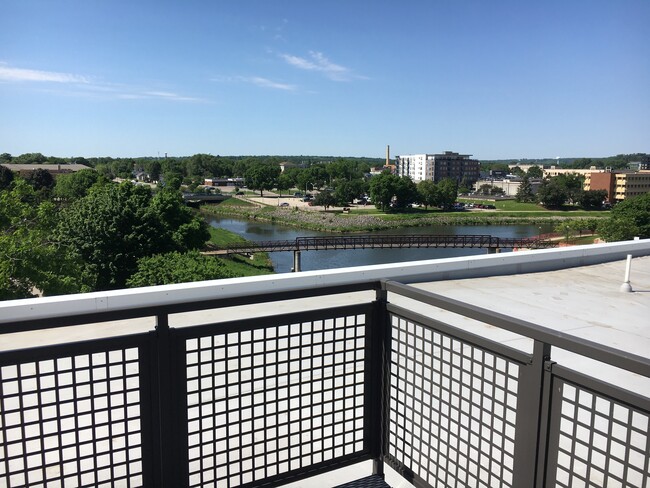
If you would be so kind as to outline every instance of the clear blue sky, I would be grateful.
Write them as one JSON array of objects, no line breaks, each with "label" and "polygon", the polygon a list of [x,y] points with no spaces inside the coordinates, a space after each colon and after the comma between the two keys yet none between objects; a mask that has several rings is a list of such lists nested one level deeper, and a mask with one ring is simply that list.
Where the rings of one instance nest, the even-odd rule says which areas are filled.
[{"label": "clear blue sky", "polygon": [[218,155],[323,155],[384,157],[386,144],[391,144],[391,155],[454,150],[484,159],[599,156],[650,151],[650,0],[372,0],[249,0],[0,0],[0,151],[18,155],[29,151],[58,156],[180,156],[203,152]]}]

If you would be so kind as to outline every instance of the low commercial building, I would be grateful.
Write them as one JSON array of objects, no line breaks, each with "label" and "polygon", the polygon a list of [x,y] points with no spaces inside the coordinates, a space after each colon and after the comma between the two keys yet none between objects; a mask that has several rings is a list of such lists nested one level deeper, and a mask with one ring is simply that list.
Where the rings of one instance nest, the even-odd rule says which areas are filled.
[{"label": "low commercial building", "polygon": [[204,180],[204,186],[223,186],[238,187],[242,187],[245,182],[244,178],[208,178]]},{"label": "low commercial building", "polygon": [[471,159],[471,155],[466,155],[449,151],[439,154],[421,154],[397,156],[397,165],[396,174],[399,176],[408,176],[415,182],[426,180],[430,180],[436,182],[446,178],[454,179],[459,182],[464,179],[472,183],[476,182],[479,178],[479,161],[475,159]]},{"label": "low commercial building", "polygon": [[606,169],[599,169],[593,166],[588,169],[561,168],[554,166],[549,167],[551,168],[543,168],[543,173],[544,177],[554,177],[563,174],[567,175],[569,174],[573,174],[585,177],[593,173],[603,173],[607,171]]},{"label": "low commercial building", "polygon": [[[515,197],[523,181],[521,178],[506,178],[504,179],[485,179],[477,181],[474,186],[477,189],[484,185],[489,185],[495,188],[499,188],[503,190],[505,195]],[[531,186],[532,193],[536,194],[543,180],[539,179],[529,179]]]},{"label": "low commercial building", "polygon": [[4,163],[0,165],[5,167],[16,173],[23,175],[27,174],[38,169],[41,169],[47,171],[53,175],[72,173],[86,169],[94,169],[88,166],[80,164],[20,164]]}]

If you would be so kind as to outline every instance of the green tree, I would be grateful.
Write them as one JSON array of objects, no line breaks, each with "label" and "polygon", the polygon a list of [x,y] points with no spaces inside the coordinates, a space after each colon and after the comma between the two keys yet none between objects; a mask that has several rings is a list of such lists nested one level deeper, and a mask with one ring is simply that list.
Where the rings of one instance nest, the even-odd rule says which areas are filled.
[{"label": "green tree", "polygon": [[567,196],[567,200],[572,204],[577,202],[583,192],[584,181],[584,177],[576,174],[561,174],[551,179],[556,181],[561,186],[564,188]]},{"label": "green tree", "polygon": [[292,188],[294,184],[290,176],[283,173],[277,178],[276,187],[281,197],[283,191],[286,191]]},{"label": "green tree", "polygon": [[127,279],[127,285],[132,288],[137,287],[150,286],[219,279],[233,277],[233,275],[219,258],[204,256],[197,251],[182,253],[176,251],[168,253],[140,258],[137,263],[137,271]]},{"label": "green tree", "polygon": [[543,170],[541,167],[537,166],[533,166],[529,167],[526,173],[526,175],[530,178],[542,178],[543,176]]},{"label": "green tree", "polygon": [[544,207],[551,208],[557,208],[563,206],[566,202],[568,198],[568,193],[566,187],[559,182],[556,178],[551,178],[543,181],[538,191],[537,196],[538,200]]},{"label": "green tree", "polygon": [[598,228],[598,232],[605,241],[610,242],[629,240],[639,235],[639,228],[635,224],[633,220],[622,218],[611,218],[601,222]]},{"label": "green tree", "polygon": [[48,194],[53,188],[55,184],[55,180],[50,172],[42,168],[38,168],[29,172],[25,179],[36,191],[44,194]]},{"label": "green tree", "polygon": [[22,179],[17,179],[10,187],[0,191],[0,300],[17,299],[31,297],[36,289],[47,295],[51,295],[88,290],[83,287],[83,278],[78,262],[72,258],[65,247],[52,241],[51,236],[58,215],[53,204],[48,201],[38,202],[33,188]]},{"label": "green tree", "polygon": [[435,183],[431,180],[422,180],[417,184],[418,198],[418,203],[424,205],[426,210],[429,206],[433,207],[438,207],[440,200],[439,192]]},{"label": "green tree", "polygon": [[183,206],[181,195],[170,190],[160,192],[152,196],[150,188],[124,183],[120,185],[108,185],[94,188],[87,196],[74,202],[64,210],[57,232],[58,241],[67,244],[75,255],[84,263],[86,274],[92,277],[92,289],[97,290],[123,288],[128,278],[136,271],[138,259],[156,254],[174,251],[182,252],[201,247],[209,236],[205,222],[194,216],[190,210]]},{"label": "green tree", "polygon": [[328,180],[328,175],[324,167],[318,165],[314,165],[304,170],[297,175],[297,186],[301,189],[310,187],[313,189],[322,188]]},{"label": "green tree", "polygon": [[181,186],[183,178],[181,173],[175,172],[165,172],[162,177],[162,182],[161,187],[171,190],[179,190]]},{"label": "green tree", "polygon": [[39,153],[25,153],[15,157],[14,157],[12,162],[16,164],[41,164],[47,162],[47,158],[43,154]]},{"label": "green tree", "polygon": [[9,187],[11,183],[14,179],[14,174],[12,170],[4,166],[0,165],[0,190],[2,190]]},{"label": "green tree", "polygon": [[418,196],[417,187],[413,181],[408,177],[401,177],[396,180],[395,185],[394,193],[395,198],[393,202],[393,208],[396,210],[403,210],[409,207],[418,200]]},{"label": "green tree", "polygon": [[245,177],[246,184],[251,190],[260,190],[260,196],[263,196],[263,191],[265,190],[269,191],[276,187],[278,177],[280,176],[281,170],[279,166],[274,164],[259,163],[255,163],[246,170]]},{"label": "green tree", "polygon": [[491,191],[493,187],[491,184],[483,184],[481,185],[480,185],[476,192],[477,194],[486,196],[491,194]]},{"label": "green tree", "polygon": [[522,179],[521,183],[516,193],[515,198],[516,202],[526,202],[526,203],[535,201],[535,195],[533,194],[532,185],[530,182],[529,178],[526,174]]},{"label": "green tree", "polygon": [[57,177],[54,189],[54,196],[67,200],[75,200],[85,196],[93,185],[98,184],[107,184],[108,180],[94,170],[90,169],[86,169],[74,173],[64,174]]},{"label": "green tree", "polygon": [[527,174],[522,170],[522,168],[518,166],[515,166],[510,169],[510,173],[519,177],[522,177]]},{"label": "green tree", "polygon": [[650,192],[646,194],[631,198],[619,203],[612,209],[610,218],[601,224],[598,230],[602,237],[607,241],[611,241],[628,240],[634,237],[646,238],[650,238]]},{"label": "green tree", "polygon": [[367,184],[363,179],[343,180],[339,179],[334,181],[334,195],[338,205],[344,206],[358,198],[362,197],[367,190]]},{"label": "green tree", "polygon": [[145,171],[149,176],[150,181],[159,181],[162,170],[162,164],[157,160],[151,160],[146,162],[144,166]]},{"label": "green tree", "polygon": [[586,209],[601,208],[604,201],[607,197],[607,190],[588,190],[582,192],[578,197],[578,204],[582,207]]},{"label": "green tree", "polygon": [[456,201],[458,196],[458,186],[456,180],[450,178],[446,178],[437,183],[439,195],[439,205],[441,206],[446,210],[451,209]]},{"label": "green tree", "polygon": [[371,178],[369,184],[369,190],[370,196],[376,208],[386,211],[390,208],[390,204],[395,194],[396,187],[396,183],[399,177],[388,172],[384,172]]},{"label": "green tree", "polygon": [[571,237],[576,234],[576,230],[574,226],[570,221],[563,221],[559,223],[554,227],[555,232],[562,234],[565,238],[565,242],[568,243]]},{"label": "green tree", "polygon": [[323,206],[327,210],[331,206],[338,204],[336,198],[332,192],[328,190],[325,190],[318,193],[313,200],[313,204],[319,206]]}]

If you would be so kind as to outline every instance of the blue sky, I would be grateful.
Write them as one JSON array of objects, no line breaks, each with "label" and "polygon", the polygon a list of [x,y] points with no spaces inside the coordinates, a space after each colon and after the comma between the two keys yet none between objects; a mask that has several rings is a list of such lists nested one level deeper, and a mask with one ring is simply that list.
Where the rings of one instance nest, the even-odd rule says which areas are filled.
[{"label": "blue sky", "polygon": [[383,157],[388,143],[392,155],[454,150],[483,159],[599,156],[650,151],[650,0],[403,0],[399,2],[383,0],[184,0],[0,0],[0,151],[17,155],[32,151],[57,156],[181,156],[202,152],[218,155],[319,155]]}]

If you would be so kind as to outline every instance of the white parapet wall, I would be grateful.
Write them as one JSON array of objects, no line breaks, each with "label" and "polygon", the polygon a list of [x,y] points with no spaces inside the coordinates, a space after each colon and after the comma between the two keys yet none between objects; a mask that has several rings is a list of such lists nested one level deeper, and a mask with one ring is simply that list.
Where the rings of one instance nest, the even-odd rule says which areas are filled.
[{"label": "white parapet wall", "polygon": [[627,255],[638,256],[650,255],[650,239],[486,255],[406,262],[378,265],[228,279],[70,295],[38,298],[0,302],[0,324],[8,324],[26,320],[72,316],[91,313],[115,311],[175,304],[195,301],[257,295],[272,292],[290,292],[304,289],[372,282],[384,279],[410,283],[549,271],[626,259]]}]

